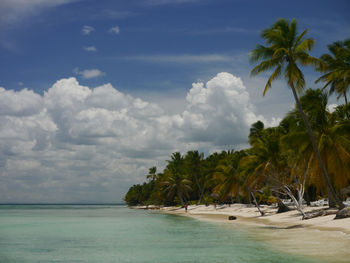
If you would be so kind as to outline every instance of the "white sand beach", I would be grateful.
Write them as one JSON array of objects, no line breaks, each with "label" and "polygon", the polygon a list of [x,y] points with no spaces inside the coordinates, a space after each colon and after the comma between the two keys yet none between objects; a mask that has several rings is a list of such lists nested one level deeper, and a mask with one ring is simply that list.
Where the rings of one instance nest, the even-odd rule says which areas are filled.
[{"label": "white sand beach", "polygon": [[[239,204],[234,204],[229,207],[228,205],[213,207],[215,206],[193,205],[188,207],[187,214],[184,208],[172,207],[165,207],[160,209],[161,212],[191,217],[196,219],[219,223],[229,227],[238,227],[247,231],[254,231],[256,238],[274,246],[277,249],[285,252],[313,257],[325,260],[327,262],[350,262],[350,218],[334,220],[335,215],[322,216],[302,221],[300,213],[296,210],[278,214],[276,207],[268,206],[261,206],[266,215],[261,216],[256,207]],[[323,207],[305,207],[306,212],[321,209]],[[236,216],[237,220],[227,220],[230,215]]]}]

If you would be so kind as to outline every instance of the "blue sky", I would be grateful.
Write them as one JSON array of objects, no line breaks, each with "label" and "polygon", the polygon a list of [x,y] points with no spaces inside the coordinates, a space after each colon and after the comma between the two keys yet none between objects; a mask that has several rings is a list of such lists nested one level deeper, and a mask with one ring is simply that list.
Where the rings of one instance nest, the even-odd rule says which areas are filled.
[{"label": "blue sky", "polygon": [[[297,18],[301,29],[310,28],[310,35],[316,39],[315,56],[326,51],[326,45],[335,40],[339,40],[349,35],[350,21],[348,14],[350,9],[350,1],[337,1],[337,5],[330,1],[294,1],[292,5],[287,1],[246,1],[224,0],[140,1],[94,1],[88,0],[76,1],[60,0],[46,1],[42,0],[24,1],[5,1],[3,13],[12,12],[16,18],[1,18],[1,47],[0,51],[2,71],[0,77],[1,85],[13,89],[22,89],[18,82],[31,89],[43,91],[58,79],[74,75],[73,68],[86,69],[99,69],[106,74],[102,77],[95,79],[81,80],[83,84],[94,85],[110,82],[129,92],[154,90],[165,91],[172,89],[184,89],[196,79],[208,80],[213,68],[219,68],[233,73],[243,66],[245,71],[249,71],[248,59],[234,64],[232,57],[247,53],[260,41],[259,32],[270,25],[278,18]],[[95,29],[88,35],[84,35],[80,32],[84,26],[90,26]],[[108,33],[109,29],[116,26],[120,28],[120,34]],[[96,47],[97,52],[85,51],[82,47]],[[50,6],[44,2],[54,2]],[[19,10],[16,15],[16,2]],[[190,58],[197,55],[197,60]]]},{"label": "blue sky", "polygon": [[[247,146],[248,125],[261,118],[269,125],[274,125],[293,105],[291,93],[282,82],[277,82],[264,99],[261,95],[267,75],[251,79],[248,53],[261,41],[259,34],[279,18],[297,19],[300,31],[309,27],[309,36],[317,40],[312,55],[317,56],[327,52],[327,44],[350,37],[350,1],[292,1],[194,0],[132,0],[126,1],[86,0],[0,0],[0,9],[0,110],[2,135],[0,144],[2,172],[0,202],[20,202],[24,200],[31,202],[119,202],[129,186],[142,180],[149,167],[164,164],[164,160],[175,150],[199,149],[208,153],[213,151]],[[315,87],[314,81],[318,75],[310,69],[304,69],[308,87]],[[47,192],[55,193],[48,199]]]}]

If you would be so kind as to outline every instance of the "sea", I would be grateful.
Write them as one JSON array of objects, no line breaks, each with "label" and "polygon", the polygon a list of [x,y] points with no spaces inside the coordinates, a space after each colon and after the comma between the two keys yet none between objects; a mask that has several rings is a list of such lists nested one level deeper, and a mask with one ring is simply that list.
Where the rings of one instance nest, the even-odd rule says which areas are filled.
[{"label": "sea", "polygon": [[188,263],[196,262],[200,263],[213,262],[223,263],[228,262],[242,263],[246,262],[263,263],[292,263],[321,262],[319,260],[282,252],[269,244],[257,238],[254,232],[236,227],[232,227],[181,216],[165,214],[152,211],[130,209],[121,205],[0,205],[0,263],[77,262],[88,262],[105,263],[109,262],[152,263],[162,262],[167,263]]}]

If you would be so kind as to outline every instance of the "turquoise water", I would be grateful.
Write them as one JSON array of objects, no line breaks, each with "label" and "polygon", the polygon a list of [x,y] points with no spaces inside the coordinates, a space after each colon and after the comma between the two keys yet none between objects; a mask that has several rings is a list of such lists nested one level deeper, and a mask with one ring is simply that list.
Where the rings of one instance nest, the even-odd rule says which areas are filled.
[{"label": "turquoise water", "polygon": [[120,206],[18,206],[4,206],[0,207],[0,262],[8,263],[15,262],[96,262],[100,263],[111,262],[148,262],[152,263],[161,262],[171,263],[180,262],[196,262],[200,263],[211,262],[255,262],[266,263],[270,262],[283,263],[316,262],[292,255],[278,252],[268,248],[264,243],[255,240],[253,234],[240,230],[178,216],[154,213],[141,210],[133,210]]}]

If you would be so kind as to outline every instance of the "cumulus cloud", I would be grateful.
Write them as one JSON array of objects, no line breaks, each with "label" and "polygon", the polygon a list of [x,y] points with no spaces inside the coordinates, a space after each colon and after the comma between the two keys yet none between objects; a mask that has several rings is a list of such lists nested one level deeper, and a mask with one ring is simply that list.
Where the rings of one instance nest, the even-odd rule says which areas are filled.
[{"label": "cumulus cloud", "polygon": [[81,30],[81,33],[84,35],[89,35],[93,32],[95,31],[94,27],[85,25]]},{"label": "cumulus cloud", "polygon": [[186,96],[186,110],[173,114],[167,113],[158,105],[121,92],[109,84],[93,88],[82,86],[75,78],[61,79],[41,95],[26,89],[16,91],[0,88],[0,201],[5,202],[94,202],[111,202],[120,201],[123,195],[130,185],[144,180],[144,175],[152,165],[162,166],[172,152],[196,149],[207,152],[211,152],[218,149],[228,149],[241,147],[247,143],[247,137],[251,123],[260,119],[266,122],[264,118],[255,114],[249,95],[241,79],[228,73],[220,73],[206,83],[194,83]]},{"label": "cumulus cloud", "polygon": [[109,29],[109,33],[117,35],[120,33],[120,29],[119,26],[115,26]]},{"label": "cumulus cloud", "polygon": [[89,69],[81,70],[80,72],[79,68],[76,68],[72,71],[75,73],[81,76],[85,79],[89,79],[96,78],[106,75],[107,74],[98,69]]},{"label": "cumulus cloud", "polygon": [[83,47],[84,50],[88,52],[96,52],[97,50],[98,49],[94,46],[86,46],[88,47]]}]

